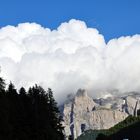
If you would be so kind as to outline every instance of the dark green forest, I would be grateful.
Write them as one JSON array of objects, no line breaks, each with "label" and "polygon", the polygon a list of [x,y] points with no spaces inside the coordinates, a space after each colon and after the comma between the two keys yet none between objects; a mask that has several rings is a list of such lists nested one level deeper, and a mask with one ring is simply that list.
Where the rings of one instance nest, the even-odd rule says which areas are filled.
[{"label": "dark green forest", "polygon": [[5,88],[5,82],[1,77],[0,80],[0,140],[64,140],[64,135],[63,133],[64,129],[61,124],[62,118],[60,115],[59,108],[58,110],[57,104],[53,96],[53,91],[49,88],[47,92],[40,86],[36,85],[32,87],[31,86],[27,92],[23,86],[18,92],[15,87],[12,83],[9,84],[7,88]]}]

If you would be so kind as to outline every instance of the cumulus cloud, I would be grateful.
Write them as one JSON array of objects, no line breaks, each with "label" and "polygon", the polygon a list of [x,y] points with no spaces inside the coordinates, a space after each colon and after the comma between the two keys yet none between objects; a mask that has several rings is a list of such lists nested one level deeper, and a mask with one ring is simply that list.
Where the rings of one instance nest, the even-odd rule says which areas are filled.
[{"label": "cumulus cloud", "polygon": [[22,86],[28,87],[36,83],[41,85],[45,88],[51,87],[54,91],[56,97],[58,101],[63,98],[67,97],[67,94],[75,92],[79,88],[83,88],[88,89],[93,96],[97,96],[100,91],[110,90],[117,89],[124,92],[131,91],[140,91],[140,35],[128,36],[110,40],[106,45],[103,35],[100,34],[97,29],[92,28],[88,28],[84,22],[77,20],[72,19],[68,22],[62,23],[56,30],[52,30],[45,28],[38,24],[34,23],[22,23],[15,27],[13,26],[7,26],[0,29],[0,65],[2,70],[1,74],[7,81],[11,80],[18,88]]}]

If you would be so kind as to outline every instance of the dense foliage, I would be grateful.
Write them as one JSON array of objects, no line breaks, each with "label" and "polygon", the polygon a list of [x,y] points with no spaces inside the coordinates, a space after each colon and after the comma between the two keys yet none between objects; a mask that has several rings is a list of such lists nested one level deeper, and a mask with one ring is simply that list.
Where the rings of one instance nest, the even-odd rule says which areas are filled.
[{"label": "dense foliage", "polygon": [[6,91],[5,86],[4,80],[0,77],[0,140],[64,140],[63,128],[61,122],[61,118],[55,99],[54,100],[52,89],[48,89],[47,93],[42,87],[36,85],[30,88],[29,89],[27,93],[23,86],[17,93],[17,91],[12,83],[10,83]]},{"label": "dense foliage", "polygon": [[117,132],[107,136],[106,135],[101,138],[103,139],[98,138],[98,140],[121,140],[125,139],[134,140],[140,140],[140,121],[137,122],[133,124],[123,128],[118,131]]},{"label": "dense foliage", "polygon": [[89,130],[85,132],[79,137],[78,136],[77,140],[122,140],[124,138],[131,138],[130,140],[135,137],[135,140],[139,140],[140,135],[139,130],[140,132],[140,116],[137,117],[133,116],[128,116],[125,120],[119,123],[113,127],[107,130]]}]

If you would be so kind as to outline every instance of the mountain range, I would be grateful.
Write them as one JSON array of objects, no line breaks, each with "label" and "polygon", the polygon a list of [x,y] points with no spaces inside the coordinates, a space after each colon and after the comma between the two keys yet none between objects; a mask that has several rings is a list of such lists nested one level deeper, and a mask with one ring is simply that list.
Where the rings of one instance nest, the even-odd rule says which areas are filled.
[{"label": "mountain range", "polygon": [[88,130],[97,130],[108,129],[112,127],[118,123],[126,119],[129,115],[136,116],[137,116],[138,111],[140,108],[140,93],[134,92],[130,92],[119,95],[120,94],[109,93],[105,95],[108,95],[101,98],[97,98],[95,99],[89,96],[86,90],[82,89],[79,89],[75,95],[70,94],[67,98],[67,99],[61,107],[62,112],[63,116],[63,125],[65,128],[65,133],[67,137],[67,140],[70,135],[73,138],[71,139],[75,139],[79,136],[84,132]]}]

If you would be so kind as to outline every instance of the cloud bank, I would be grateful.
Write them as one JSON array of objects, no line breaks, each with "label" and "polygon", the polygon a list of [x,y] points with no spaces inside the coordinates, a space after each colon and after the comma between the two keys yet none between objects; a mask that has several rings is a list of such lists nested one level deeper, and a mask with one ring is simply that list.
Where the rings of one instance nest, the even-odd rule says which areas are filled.
[{"label": "cloud bank", "polygon": [[117,89],[123,92],[132,91],[140,91],[140,35],[128,36],[110,40],[106,45],[103,35],[101,35],[97,29],[93,28],[88,28],[84,22],[82,21],[72,19],[68,22],[62,23],[56,30],[52,30],[45,28],[38,24],[34,23],[22,23],[15,27],[13,26],[7,26],[0,29],[0,65],[2,70],[1,74],[7,81],[11,80],[18,88],[22,86],[28,87],[36,83],[41,85],[45,88],[51,87],[55,93],[55,97],[59,100],[66,97],[67,94],[75,92],[77,89],[82,88],[88,89],[92,96],[98,96],[98,92],[101,91]]}]

